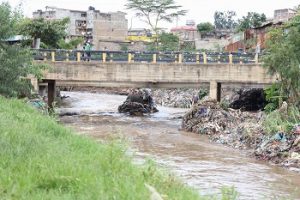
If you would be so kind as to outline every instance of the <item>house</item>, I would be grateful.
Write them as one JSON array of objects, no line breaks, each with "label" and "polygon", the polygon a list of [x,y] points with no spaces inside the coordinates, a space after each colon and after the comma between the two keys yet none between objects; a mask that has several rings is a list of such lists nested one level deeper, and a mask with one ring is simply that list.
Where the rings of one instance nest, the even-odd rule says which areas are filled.
[{"label": "house", "polygon": [[54,20],[58,19],[69,18],[70,22],[66,31],[68,35],[66,39],[70,39],[78,37],[83,37],[87,40],[92,42],[95,50],[99,50],[104,48],[104,42],[107,46],[111,42],[125,42],[127,35],[128,21],[125,17],[126,13],[120,11],[116,12],[103,13],[90,6],[87,11],[73,10],[66,9],[62,8],[52,7],[46,7],[46,11],[38,10],[33,13],[33,18],[44,18],[50,20]]}]

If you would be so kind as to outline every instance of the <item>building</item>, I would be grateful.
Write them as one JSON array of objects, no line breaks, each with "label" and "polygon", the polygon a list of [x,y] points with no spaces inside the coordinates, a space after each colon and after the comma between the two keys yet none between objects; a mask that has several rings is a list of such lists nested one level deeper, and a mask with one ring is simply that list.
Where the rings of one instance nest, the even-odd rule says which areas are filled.
[{"label": "building", "polygon": [[274,11],[274,18],[269,20],[265,23],[262,26],[246,30],[246,31],[235,34],[230,38],[229,39],[229,44],[225,47],[225,51],[231,52],[244,51],[254,50],[259,52],[261,49],[265,49],[266,47],[266,41],[268,37],[268,33],[270,28],[274,28],[281,27],[283,23],[287,22],[295,16],[297,15],[297,11],[293,9],[280,9]]},{"label": "building", "polygon": [[286,22],[292,18],[297,14],[297,11],[293,9],[279,9],[274,11],[274,22]]},{"label": "building", "polygon": [[67,29],[68,39],[79,37],[83,37],[87,40],[92,42],[95,50],[107,48],[104,44],[108,44],[111,42],[123,42],[126,40],[128,25],[128,21],[125,17],[127,13],[121,12],[115,12],[103,13],[93,7],[89,7],[88,11],[71,10],[67,9],[52,7],[46,7],[46,11],[38,10],[33,13],[33,18],[43,18],[51,20],[61,19],[66,18],[70,18],[70,23]]}]

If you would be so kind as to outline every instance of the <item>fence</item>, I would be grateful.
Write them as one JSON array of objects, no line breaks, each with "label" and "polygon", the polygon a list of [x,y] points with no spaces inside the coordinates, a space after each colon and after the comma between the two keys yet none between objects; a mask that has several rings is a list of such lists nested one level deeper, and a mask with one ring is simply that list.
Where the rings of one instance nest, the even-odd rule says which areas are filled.
[{"label": "fence", "polygon": [[218,53],[210,52],[206,53],[204,52],[200,53],[180,52],[138,52],[130,51],[132,52],[118,51],[90,51],[90,56],[88,57],[86,52],[82,51],[74,50],[58,50],[38,49],[40,50],[33,49],[32,52],[33,58],[36,60],[53,61],[76,61],[78,62],[92,60],[90,61],[107,62],[125,62],[160,63],[175,63],[196,64],[221,63],[237,64],[248,63],[252,63],[259,64],[259,55],[255,54],[247,53],[248,54],[240,53]]}]

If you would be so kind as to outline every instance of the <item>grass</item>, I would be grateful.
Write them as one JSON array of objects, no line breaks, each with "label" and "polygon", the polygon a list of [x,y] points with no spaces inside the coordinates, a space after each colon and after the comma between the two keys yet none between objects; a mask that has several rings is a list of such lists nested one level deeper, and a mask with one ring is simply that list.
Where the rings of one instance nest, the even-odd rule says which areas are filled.
[{"label": "grass", "polygon": [[145,186],[146,183],[156,188],[160,194],[164,195],[164,199],[205,199],[200,197],[197,191],[187,187],[172,177],[163,173],[150,164],[142,166],[135,166],[132,162],[131,158],[125,155],[125,150],[122,144],[117,142],[106,144],[98,143],[88,138],[74,134],[71,131],[56,123],[53,118],[42,115],[19,100],[10,100],[0,97],[0,199],[105,199],[150,199],[150,193]]},{"label": "grass", "polygon": [[266,118],[263,123],[264,129],[266,132],[267,133],[272,135],[277,133],[279,132],[283,132],[287,133],[291,132],[293,128],[296,124],[300,124],[300,110],[296,107],[290,106],[285,114],[283,111],[276,110],[270,113],[266,116]]}]

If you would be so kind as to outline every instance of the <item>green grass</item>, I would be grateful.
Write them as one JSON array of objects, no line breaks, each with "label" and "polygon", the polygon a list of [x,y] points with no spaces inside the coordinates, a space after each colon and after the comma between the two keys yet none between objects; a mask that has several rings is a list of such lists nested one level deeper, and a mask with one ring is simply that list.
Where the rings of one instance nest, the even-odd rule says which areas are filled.
[{"label": "green grass", "polygon": [[158,170],[152,165],[137,166],[133,164],[131,158],[125,155],[125,146],[118,142],[114,142],[107,144],[97,143],[91,139],[73,134],[71,130],[67,129],[56,123],[53,118],[42,115],[19,100],[9,100],[0,96],[0,199],[96,199],[149,199],[150,195],[148,190],[145,186],[146,183],[156,188],[160,194],[164,195],[164,199],[202,199],[198,194],[198,192],[185,186],[176,180],[171,176],[165,174]]},{"label": "green grass", "polygon": [[290,106],[287,111],[287,113],[283,113],[282,111],[276,110],[268,114],[267,115],[263,123],[264,128],[265,132],[271,135],[273,135],[279,132],[281,132],[290,133],[295,125],[298,124],[300,124],[300,110],[296,107]]}]

